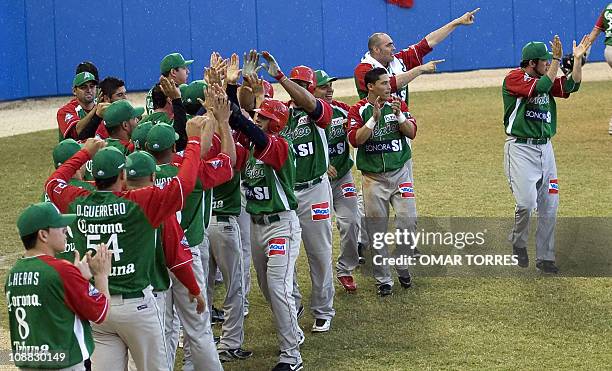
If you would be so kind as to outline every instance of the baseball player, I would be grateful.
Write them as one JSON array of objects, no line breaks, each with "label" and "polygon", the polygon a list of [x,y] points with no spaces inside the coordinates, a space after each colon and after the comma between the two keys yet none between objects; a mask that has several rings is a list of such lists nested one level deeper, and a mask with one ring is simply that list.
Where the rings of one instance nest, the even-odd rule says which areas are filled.
[{"label": "baseball player", "polygon": [[[81,149],[81,145],[72,139],[65,139],[58,144],[53,150],[52,154],[54,166],[56,169],[63,163],[69,159]],[[67,227],[67,233],[66,237],[67,241],[65,250],[55,255],[56,258],[64,259],[70,261],[74,261],[75,247],[73,240],[73,233],[69,225]],[[95,190],[95,186],[93,184],[83,180],[86,170],[85,165],[75,172],[74,176],[68,181],[68,184],[83,188],[91,191]],[[41,201],[46,202],[50,201],[49,197],[45,192],[42,197]]]},{"label": "baseball player", "polygon": [[[612,67],[612,3],[609,3],[599,16],[593,29],[589,35],[589,43],[592,45],[596,38],[598,37],[600,33],[604,32],[605,36],[605,40],[604,42],[606,46],[604,52],[604,56],[607,63]],[[612,117],[611,117],[609,125],[608,133],[612,136]]]},{"label": "baseball player", "polygon": [[[77,218],[74,214],[61,214],[52,203],[39,203],[31,205],[22,212],[17,221],[19,234],[25,248],[25,254],[13,266],[7,275],[4,288],[7,301],[12,354],[15,365],[21,369],[41,369],[84,370],[94,350],[90,321],[99,325],[108,317],[110,296],[108,282],[110,271],[111,254],[105,246],[100,246],[95,257],[88,253],[82,261],[77,253],[74,264],[65,260],[53,258],[55,254],[65,251],[67,227]],[[88,282],[93,276],[95,280],[95,287]]]},{"label": "baseball player", "polygon": [[354,74],[355,83],[360,99],[365,98],[368,94],[364,78],[366,73],[373,68],[384,68],[391,77],[390,84],[393,95],[397,96],[408,104],[408,83],[423,73],[435,72],[437,65],[445,60],[434,60],[423,65],[423,58],[432,51],[434,47],[445,39],[460,25],[470,25],[474,23],[474,15],[481,9],[477,7],[474,11],[468,12],[429,34],[416,44],[412,45],[407,48],[395,53],[395,47],[392,39],[386,33],[375,33],[368,38],[368,50],[355,69]]},{"label": "baseball player", "polygon": [[351,171],[353,161],[350,155],[350,149],[345,130],[350,105],[334,100],[332,83],[338,78],[331,77],[323,70],[315,71],[316,80],[315,97],[324,100],[331,105],[333,112],[331,123],[326,130],[329,153],[329,165],[327,173],[331,180],[330,183],[332,191],[334,211],[336,215],[337,226],[340,233],[341,252],[336,267],[337,278],[345,289],[349,292],[354,292],[357,288],[351,272],[359,265],[358,240],[360,217],[358,210],[356,188]]},{"label": "baseball player", "polygon": [[69,138],[77,140],[81,140],[94,136],[97,129],[102,120],[104,111],[109,103],[100,103],[96,104],[95,98],[98,81],[92,73],[88,72],[81,72],[76,75],[73,80],[73,87],[72,91],[75,98],[60,108],[57,113],[56,117],[59,129],[59,141]]},{"label": "baseball player", "polygon": [[[386,232],[389,218],[389,206],[394,206],[396,227],[409,233],[416,231],[416,206],[414,193],[411,161],[412,153],[406,138],[413,139],[416,134],[416,121],[410,114],[404,101],[390,95],[392,90],[388,73],[384,68],[376,68],[366,72],[365,79],[368,96],[350,108],[348,116],[348,137],[351,144],[357,148],[356,164],[363,177],[363,193],[365,214],[369,240],[374,243],[373,236]],[[393,284],[389,264],[373,264],[373,272],[377,282],[379,296],[391,295]],[[408,288],[413,284],[407,266],[395,265],[401,287]],[[405,256],[410,254],[411,243],[405,244],[397,243],[393,256]],[[374,252],[385,258],[390,257],[387,245]]]},{"label": "baseball player", "polygon": [[271,306],[274,317],[280,348],[279,362],[272,370],[302,370],[303,366],[299,347],[305,337],[297,322],[297,313],[295,300],[292,294],[296,261],[299,254],[301,231],[299,220],[295,212],[298,206],[296,197],[293,190],[296,174],[293,150],[289,141],[278,134],[287,122],[282,115],[288,115],[287,109],[282,102],[265,99],[256,114],[256,124],[265,135],[254,138],[248,157],[244,174],[244,184],[247,203],[246,208],[251,217],[251,251],[260,289]]},{"label": "baseball player", "polygon": [[132,132],[138,124],[140,118],[135,114],[135,110],[128,100],[119,100],[109,105],[104,114],[104,123],[109,135],[105,140],[108,146],[114,147],[121,151],[126,156],[134,150],[134,145],[130,140]]},{"label": "baseball player", "polygon": [[[335,312],[333,306],[334,289],[332,269],[332,236],[330,212],[332,196],[327,174],[328,162],[328,148],[325,130],[331,121],[332,113],[331,106],[323,100],[315,98],[312,94],[316,85],[313,70],[305,66],[293,67],[289,79],[284,75],[273,56],[263,51],[263,57],[267,60],[266,71],[278,81],[289,94],[293,101],[287,103],[290,109],[289,121],[281,133],[292,143],[296,158],[296,175],[295,192],[298,202],[297,214],[303,231],[302,237],[309,263],[312,286],[310,307],[315,320],[312,327],[312,332],[328,332]],[[296,279],[294,286],[294,294],[297,306],[300,307],[301,297]]]},{"label": "baseball player", "polygon": [[[124,81],[115,77],[110,76],[105,78],[99,82],[99,86],[101,102],[110,103],[120,100],[127,99],[127,93]],[[95,134],[97,138],[105,139],[109,137],[109,135],[105,125],[100,124],[97,129]]]},{"label": "baseball player", "polygon": [[[186,84],[189,73],[189,67],[193,62],[193,60],[185,60],[181,53],[172,53],[165,56],[160,63],[160,70],[161,76],[168,78],[178,86],[182,84]],[[147,94],[145,98],[146,111],[147,115],[153,113],[155,110],[152,97],[153,87]]]},{"label": "baseball player", "polygon": [[[92,359],[94,370],[123,369],[127,368],[127,350],[131,353],[138,369],[165,370],[170,369],[164,341],[164,327],[160,321],[161,313],[152,294],[150,271],[154,261],[156,229],[165,219],[181,209],[188,195],[194,188],[198,170],[202,119],[193,119],[188,126],[190,141],[187,147],[183,166],[175,178],[163,189],[149,187],[131,191],[122,191],[125,180],[125,156],[114,147],[100,149],[105,143],[98,139],[89,139],[82,150],[56,170],[46,182],[45,188],[52,202],[62,210],[74,211],[79,219],[72,225],[77,249],[84,251],[95,247],[98,242],[106,242],[113,254],[113,262],[109,282],[112,305],[106,323],[93,326],[93,334],[97,349]],[[73,173],[93,156],[92,165],[97,191],[92,192],[67,184]],[[144,108],[137,108],[137,113],[142,114]]]},{"label": "baseball player", "polygon": [[513,229],[509,237],[520,267],[528,267],[527,243],[529,234],[529,223],[532,210],[537,208],[538,216],[538,224],[536,232],[536,267],[546,273],[558,273],[558,268],[555,263],[554,235],[559,197],[559,187],[555,159],[551,139],[556,134],[557,118],[555,97],[568,98],[572,92],[578,91],[581,80],[582,58],[589,46],[588,36],[584,37],[580,44],[573,47],[574,64],[573,71],[569,78],[557,76],[562,55],[562,47],[558,36],[554,36],[551,54],[543,42],[530,42],[523,47],[520,68],[513,69],[505,77],[502,89],[504,108],[504,124],[507,137],[504,149],[504,169],[516,203]]}]

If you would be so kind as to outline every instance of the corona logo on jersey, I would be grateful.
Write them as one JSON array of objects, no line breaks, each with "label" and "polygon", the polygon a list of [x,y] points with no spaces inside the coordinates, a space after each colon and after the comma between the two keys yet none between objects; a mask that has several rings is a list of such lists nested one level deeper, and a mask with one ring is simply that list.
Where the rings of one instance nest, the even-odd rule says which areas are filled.
[{"label": "corona logo on jersey", "polygon": [[341,186],[343,197],[347,198],[350,197],[356,197],[356,188],[354,184],[352,183],[346,183]]},{"label": "corona logo on jersey", "polygon": [[549,183],[549,187],[548,189],[550,194],[558,194],[559,190],[558,181],[557,179],[550,179]]},{"label": "corona logo on jersey", "polygon": [[284,238],[272,238],[268,243],[268,256],[279,255],[285,255],[286,251],[286,239]]},{"label": "corona logo on jersey", "polygon": [[398,187],[402,198],[414,198],[414,191],[413,186],[411,182],[407,182],[403,183],[400,183]]},{"label": "corona logo on jersey", "polygon": [[330,216],[329,202],[322,202],[324,203],[312,204],[311,207],[311,212],[312,220],[315,221],[328,219]]}]

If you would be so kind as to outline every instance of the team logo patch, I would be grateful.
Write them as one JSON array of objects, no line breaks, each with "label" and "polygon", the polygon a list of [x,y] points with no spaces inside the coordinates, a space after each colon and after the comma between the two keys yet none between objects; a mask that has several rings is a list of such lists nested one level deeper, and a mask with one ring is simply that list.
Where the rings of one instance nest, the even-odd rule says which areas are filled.
[{"label": "team logo patch", "polygon": [[222,161],[220,160],[213,160],[209,161],[209,164],[215,169],[219,168],[222,164]]},{"label": "team logo patch", "polygon": [[346,183],[341,186],[343,197],[347,198],[352,197],[356,197],[357,193],[356,192],[356,188],[354,184],[352,183]]},{"label": "team logo patch", "polygon": [[99,295],[101,293],[91,284],[89,284],[89,287],[88,294],[90,297],[94,297]]},{"label": "team logo patch", "polygon": [[313,221],[315,221],[329,219],[330,215],[329,202],[322,202],[324,203],[312,204],[311,207],[311,216]]},{"label": "team logo patch", "polygon": [[65,121],[69,121],[72,117],[73,119],[73,115],[70,113],[66,113],[65,117]]},{"label": "team logo patch", "polygon": [[180,242],[181,244],[184,248],[188,248],[190,247],[187,239],[185,236],[183,236]]},{"label": "team logo patch", "polygon": [[558,181],[557,179],[550,179],[548,188],[549,194],[558,194],[559,190]]},{"label": "team logo patch", "polygon": [[413,186],[411,182],[403,182],[405,183],[400,183],[398,187],[402,198],[415,198]]},{"label": "team logo patch", "polygon": [[54,189],[53,190],[54,193],[60,194],[64,188],[66,188],[68,184],[64,182],[58,182],[58,183]]},{"label": "team logo patch", "polygon": [[285,238],[274,238],[268,241],[268,256],[279,255],[284,255],[286,254],[286,250],[287,242]]}]

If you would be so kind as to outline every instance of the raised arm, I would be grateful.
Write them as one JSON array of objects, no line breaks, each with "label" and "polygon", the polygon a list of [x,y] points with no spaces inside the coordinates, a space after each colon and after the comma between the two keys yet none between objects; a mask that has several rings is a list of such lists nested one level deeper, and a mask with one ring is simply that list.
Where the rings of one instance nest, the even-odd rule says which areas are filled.
[{"label": "raised arm", "polygon": [[460,17],[455,19],[443,26],[427,35],[425,38],[428,43],[430,47],[434,47],[445,39],[458,27],[462,25],[469,25],[473,24],[475,19],[474,15],[481,9],[477,8],[472,11],[466,13]]}]

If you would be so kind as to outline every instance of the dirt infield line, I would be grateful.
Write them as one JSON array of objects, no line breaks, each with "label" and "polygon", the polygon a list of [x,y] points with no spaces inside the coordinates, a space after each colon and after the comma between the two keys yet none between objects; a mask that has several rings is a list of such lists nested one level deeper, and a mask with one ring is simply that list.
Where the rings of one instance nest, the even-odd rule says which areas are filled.
[{"label": "dirt infield line", "polygon": [[[56,117],[57,109],[71,98],[64,96],[62,97],[39,98],[0,103],[0,137],[3,137],[49,129],[57,128]],[[421,76],[409,85],[411,92],[458,89],[462,89],[501,86],[504,77],[510,69],[496,69],[494,70],[479,70],[464,72],[444,73]],[[583,73],[583,81],[593,81],[612,80],[612,69],[604,62],[586,64]],[[334,84],[335,96],[339,97],[354,96],[356,92],[353,79],[337,80]],[[137,105],[143,105],[145,92],[129,93],[129,99]],[[282,100],[287,100],[288,96],[281,87],[275,84],[275,98]]]}]

